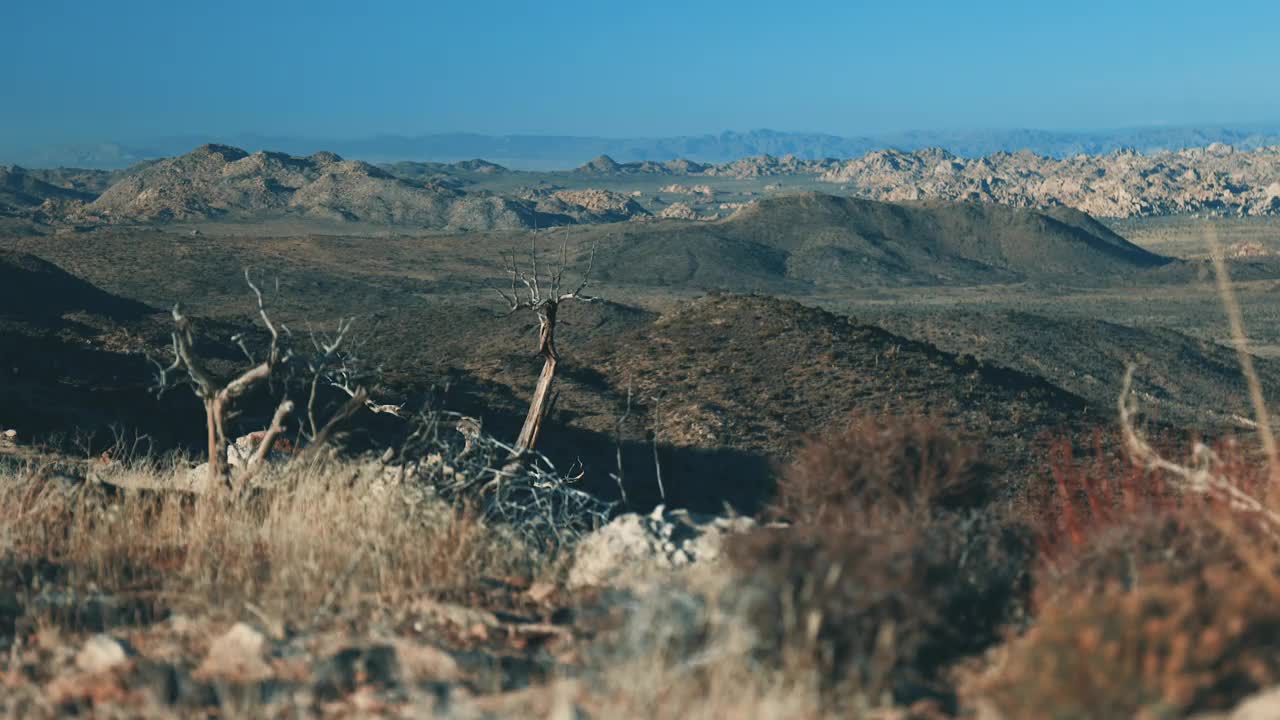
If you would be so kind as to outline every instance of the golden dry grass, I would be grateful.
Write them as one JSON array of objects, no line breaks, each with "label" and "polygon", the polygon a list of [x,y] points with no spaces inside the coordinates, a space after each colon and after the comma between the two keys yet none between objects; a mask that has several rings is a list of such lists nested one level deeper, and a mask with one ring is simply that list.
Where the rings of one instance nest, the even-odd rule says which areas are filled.
[{"label": "golden dry grass", "polygon": [[[395,606],[407,599],[459,589],[478,577],[535,573],[541,560],[498,530],[486,527],[471,514],[380,481],[376,465],[329,462],[289,470],[272,480],[290,490],[244,498],[218,493],[198,497],[160,492],[126,491],[106,502],[90,484],[73,496],[35,467],[20,470],[0,479],[0,537],[5,538],[7,554],[16,561],[43,559],[65,568],[69,582],[79,586],[150,593],[172,610],[238,617],[248,604],[281,622],[303,622],[332,609],[338,598],[360,597],[381,606]],[[112,479],[124,483],[148,475],[146,486],[165,487],[169,476],[187,473],[184,467],[161,466],[144,459],[128,467],[114,469]]]}]

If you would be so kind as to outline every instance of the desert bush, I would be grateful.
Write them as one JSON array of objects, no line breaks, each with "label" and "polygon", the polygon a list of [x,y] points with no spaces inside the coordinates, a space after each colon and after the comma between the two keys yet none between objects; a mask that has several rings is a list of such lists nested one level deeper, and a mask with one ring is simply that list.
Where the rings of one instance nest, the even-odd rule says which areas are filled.
[{"label": "desert bush", "polygon": [[922,525],[827,531],[819,527],[760,531],[731,545],[730,556],[744,586],[758,589],[743,616],[757,638],[753,652],[765,666],[805,664],[812,668],[826,696],[837,704],[845,698],[889,698],[901,704],[933,697],[950,706],[953,693],[944,671],[955,660],[983,649],[999,638],[1000,628],[1021,603],[1027,588],[1026,541],[1018,531],[978,513],[953,514]]},{"label": "desert bush", "polygon": [[812,440],[799,450],[779,481],[771,512],[777,517],[796,524],[838,529],[861,521],[871,512],[897,518],[907,515],[931,515],[935,510],[974,507],[986,501],[987,492],[974,443],[950,430],[942,418],[921,415],[881,416],[865,414],[855,416],[843,432]]},{"label": "desert bush", "polygon": [[[1195,492],[1181,474],[1136,466],[1121,454],[1107,452],[1099,434],[1091,452],[1079,457],[1066,442],[1056,444],[1049,458],[1047,478],[1026,516],[1036,535],[1038,559],[1034,574],[1033,622],[993,654],[982,672],[962,672],[964,693],[970,704],[989,704],[1006,717],[1042,716],[1062,718],[1181,717],[1190,712],[1230,707],[1250,693],[1280,681],[1280,608],[1280,550],[1266,517],[1217,494]],[[1241,491],[1261,498],[1266,471],[1241,444],[1226,439],[1212,451],[1199,445],[1201,457],[1212,457],[1215,473]]]},{"label": "desert bush", "polygon": [[[1113,582],[1132,586],[1138,569],[1159,564],[1168,579],[1193,578],[1204,565],[1238,560],[1239,542],[1264,543],[1265,528],[1248,515],[1231,511],[1230,502],[1186,490],[1184,485],[1158,471],[1142,469],[1108,445],[1098,432],[1088,453],[1078,454],[1065,439],[1053,443],[1048,456],[1046,481],[1035,484],[1021,516],[1036,538],[1037,562],[1036,579],[1041,595],[1062,587],[1100,586]],[[1222,472],[1246,492],[1259,497],[1266,470],[1249,461],[1241,444],[1231,439],[1215,444],[1214,456],[1220,459]]]},{"label": "desert bush", "polygon": [[[1271,590],[1255,572],[1228,564],[1208,564],[1190,578],[1166,577],[1159,568],[1146,568],[1139,582],[1127,588],[1118,583],[1056,594],[1038,608],[1035,626],[1003,647],[985,672],[964,683],[964,695],[973,704],[987,703],[1006,717],[1096,718],[1181,717],[1196,711],[1227,708],[1252,692],[1280,682],[1280,609]],[[1268,560],[1274,573],[1274,557]]]},{"label": "desert bush", "polygon": [[959,657],[981,650],[998,638],[1001,625],[1021,607],[1028,588],[1029,544],[1025,531],[982,503],[987,497],[973,444],[948,430],[941,419],[915,416],[901,418],[860,416],[844,432],[803,447],[780,482],[772,513],[792,524],[784,529],[763,529],[731,542],[727,553],[742,586],[757,589],[742,616],[756,638],[753,653],[764,666],[809,665],[827,701],[838,705],[852,698],[885,698],[902,704],[933,697],[950,706],[954,698],[944,670]]}]

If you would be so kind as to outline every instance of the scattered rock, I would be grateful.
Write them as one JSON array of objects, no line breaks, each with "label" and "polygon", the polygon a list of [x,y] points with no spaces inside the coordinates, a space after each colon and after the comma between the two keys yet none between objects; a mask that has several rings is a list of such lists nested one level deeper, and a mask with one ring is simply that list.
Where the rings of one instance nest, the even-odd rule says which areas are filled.
[{"label": "scattered rock", "polygon": [[664,506],[658,506],[650,515],[644,516],[632,513],[620,516],[582,540],[576,549],[567,584],[572,588],[609,585],[628,586],[643,582],[648,575],[716,561],[725,534],[744,531],[756,525],[751,518],[691,514],[683,511],[667,511]]},{"label": "scattered rock", "polygon": [[1225,256],[1232,259],[1259,257],[1264,257],[1276,254],[1274,251],[1269,249],[1259,241],[1242,241],[1228,246],[1225,250]]},{"label": "scattered rock", "polygon": [[665,208],[657,214],[657,217],[666,219],[698,220],[699,216],[688,204],[680,202],[676,202]]},{"label": "scattered rock", "polygon": [[536,603],[542,603],[546,601],[554,595],[557,589],[555,583],[543,582],[535,582],[525,591],[525,595],[531,600]]},{"label": "scattered rock", "polygon": [[456,628],[469,630],[475,628],[491,629],[499,627],[501,623],[497,616],[490,612],[480,609],[450,603],[438,602],[431,600],[422,600],[415,606],[416,610],[436,622],[453,626]]},{"label": "scattered rock", "polygon": [[[266,435],[266,431],[256,431],[238,438],[227,447],[227,465],[232,468],[242,468],[246,466],[256,451]],[[277,438],[265,456],[264,463],[276,463],[284,461],[293,449],[290,443],[282,438]]]},{"label": "scattered rock", "polygon": [[659,192],[675,194],[696,195],[709,199],[715,194],[714,190],[709,185],[703,184],[687,186],[674,183],[661,187]]},{"label": "scattered rock", "polygon": [[128,662],[128,653],[123,645],[109,635],[99,634],[91,637],[77,654],[75,660],[77,668],[87,673],[100,673],[109,671],[119,667]]},{"label": "scattered rock", "polygon": [[218,680],[241,683],[258,682],[272,676],[271,669],[264,660],[265,636],[244,623],[237,623],[225,634],[213,641],[203,662],[192,675],[201,680]]},{"label": "scattered rock", "polygon": [[1237,706],[1230,714],[1219,716],[1224,720],[1273,720],[1280,717],[1280,688],[1271,688],[1259,692],[1248,698]]},{"label": "scattered rock", "polygon": [[420,682],[424,681],[451,682],[459,680],[462,674],[456,660],[448,653],[437,648],[403,639],[396,639],[393,644],[400,667],[406,676],[413,681]]}]

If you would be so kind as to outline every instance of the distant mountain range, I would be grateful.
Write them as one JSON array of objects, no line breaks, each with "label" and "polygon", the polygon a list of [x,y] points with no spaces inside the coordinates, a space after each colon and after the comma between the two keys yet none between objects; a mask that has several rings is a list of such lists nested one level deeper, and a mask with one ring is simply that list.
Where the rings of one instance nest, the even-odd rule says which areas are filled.
[{"label": "distant mountain range", "polygon": [[304,156],[210,145],[170,158],[139,162],[126,170],[44,169],[0,166],[0,216],[46,224],[92,225],[259,218],[281,216],[450,230],[518,229],[664,218],[711,220],[723,218],[765,196],[807,188],[880,201],[960,201],[1038,209],[1073,208],[1097,217],[1117,218],[1200,214],[1242,216],[1280,216],[1280,145],[1244,150],[1216,142],[1206,147],[1144,154],[1131,150],[1056,159],[1026,151],[996,153],[970,160],[936,148],[913,151],[879,150],[848,159],[803,160],[791,155],[760,155],[712,165],[688,160],[619,162],[604,154],[572,170],[549,172],[519,171],[479,159],[454,163],[405,161],[376,165],[323,151]]},{"label": "distant mountain range", "polygon": [[620,162],[665,161],[681,158],[697,162],[720,163],[757,155],[794,156],[800,159],[849,158],[884,149],[908,151],[939,147],[965,159],[1025,149],[1049,157],[1107,153],[1123,148],[1145,153],[1226,143],[1242,150],[1280,144],[1280,124],[1263,126],[1161,126],[1089,131],[1003,130],[917,131],[854,137],[768,130],[659,138],[616,138],[539,135],[512,135],[496,136],[466,133],[447,133],[412,136],[384,135],[361,139],[307,138],[253,135],[167,137],[143,142],[51,146],[21,150],[0,150],[0,163],[44,168],[61,167],[120,169],[141,161],[180,155],[204,143],[222,143],[251,151],[270,150],[304,157],[324,150],[367,162],[422,161],[454,162],[478,157],[516,169],[568,169],[605,154]]}]

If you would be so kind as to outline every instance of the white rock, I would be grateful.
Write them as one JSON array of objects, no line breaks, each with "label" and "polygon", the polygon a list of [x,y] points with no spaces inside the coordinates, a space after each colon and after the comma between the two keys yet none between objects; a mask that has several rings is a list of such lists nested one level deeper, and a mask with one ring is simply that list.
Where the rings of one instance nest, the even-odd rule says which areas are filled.
[{"label": "white rock", "polygon": [[252,682],[264,679],[271,675],[271,669],[264,660],[263,655],[266,640],[263,635],[244,623],[237,623],[226,633],[213,641],[204,660],[193,675],[201,679],[216,679],[241,682]]},{"label": "white rock", "polygon": [[127,653],[123,645],[108,635],[100,634],[90,638],[76,656],[75,661],[77,667],[87,673],[97,673],[110,671],[128,661]]},{"label": "white rock", "polygon": [[1237,706],[1229,716],[1230,720],[1274,720],[1280,717],[1280,688],[1272,688],[1255,694]]},{"label": "white rock", "polygon": [[609,585],[622,586],[636,585],[655,573],[715,562],[719,556],[723,539],[727,534],[747,530],[755,526],[755,522],[749,518],[689,514],[683,511],[667,511],[664,506],[659,506],[649,515],[625,514],[584,538],[577,547],[567,583],[572,588]]},{"label": "white rock", "polygon": [[[237,438],[234,443],[228,444],[227,449],[227,466],[233,468],[240,468],[246,466],[258,447],[265,435],[265,431],[258,431]],[[273,448],[269,450],[265,458],[266,462],[277,462],[283,459],[282,454]]]}]

